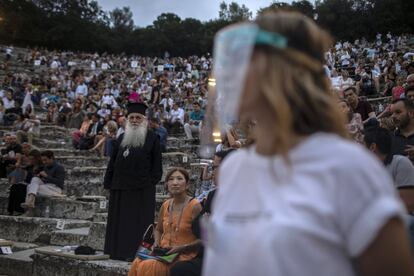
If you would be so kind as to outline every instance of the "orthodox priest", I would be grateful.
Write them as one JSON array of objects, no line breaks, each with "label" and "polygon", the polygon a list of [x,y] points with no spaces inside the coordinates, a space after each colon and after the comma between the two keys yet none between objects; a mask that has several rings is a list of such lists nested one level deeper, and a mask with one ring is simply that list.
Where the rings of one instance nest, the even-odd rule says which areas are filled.
[{"label": "orthodox priest", "polygon": [[120,260],[133,259],[141,241],[143,235],[148,226],[154,222],[156,184],[160,181],[162,174],[162,158],[159,139],[155,133],[148,129],[148,121],[145,115],[147,107],[144,103],[130,103],[127,108],[127,119],[125,131],[114,143],[113,150],[104,178],[104,187],[109,190],[109,207],[104,250],[105,254],[109,254],[111,259]]}]

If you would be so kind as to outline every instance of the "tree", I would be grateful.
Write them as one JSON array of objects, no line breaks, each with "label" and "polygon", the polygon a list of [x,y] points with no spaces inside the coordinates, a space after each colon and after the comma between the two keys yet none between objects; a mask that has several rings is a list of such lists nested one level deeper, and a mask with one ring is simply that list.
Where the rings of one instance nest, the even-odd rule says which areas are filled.
[{"label": "tree", "polygon": [[124,7],[122,8],[116,8],[112,11],[110,13],[110,20],[111,24],[116,31],[121,32],[128,32],[132,31],[134,27],[133,14],[129,7]]},{"label": "tree", "polygon": [[273,12],[281,10],[293,11],[297,11],[302,13],[306,15],[311,18],[314,18],[315,13],[315,9],[312,3],[307,0],[303,0],[299,1],[293,1],[291,5],[285,2],[275,1],[274,1],[267,7],[262,8],[258,10],[258,14],[262,14],[265,12],[269,12],[273,11]]},{"label": "tree", "polygon": [[220,3],[219,18],[219,19],[231,22],[237,22],[241,21],[250,20],[252,17],[252,12],[243,3],[240,7],[239,4],[235,2],[231,2],[228,6],[224,1]]},{"label": "tree", "polygon": [[275,12],[281,10],[290,10],[292,9],[291,5],[285,2],[275,1],[273,1],[269,6],[262,8],[261,7],[258,11],[258,14],[262,14],[266,12]]},{"label": "tree", "polygon": [[312,3],[307,0],[302,0],[300,1],[293,1],[291,5],[292,9],[298,11],[311,18],[314,18],[315,14],[315,9]]}]

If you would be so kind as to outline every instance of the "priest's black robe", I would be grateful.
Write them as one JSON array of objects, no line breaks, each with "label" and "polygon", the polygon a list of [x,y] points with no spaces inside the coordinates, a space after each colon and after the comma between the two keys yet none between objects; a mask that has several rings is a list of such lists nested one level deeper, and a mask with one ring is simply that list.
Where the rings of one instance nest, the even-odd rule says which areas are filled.
[{"label": "priest's black robe", "polygon": [[108,216],[104,250],[105,254],[109,254],[111,259],[122,260],[133,259],[141,241],[142,237],[145,231],[150,224],[154,223],[155,203],[155,185],[160,181],[162,174],[162,157],[159,140],[158,136],[149,129],[143,146],[138,148],[128,148],[120,146],[124,135],[122,135],[113,143],[113,151],[104,178],[104,188],[110,190]]}]

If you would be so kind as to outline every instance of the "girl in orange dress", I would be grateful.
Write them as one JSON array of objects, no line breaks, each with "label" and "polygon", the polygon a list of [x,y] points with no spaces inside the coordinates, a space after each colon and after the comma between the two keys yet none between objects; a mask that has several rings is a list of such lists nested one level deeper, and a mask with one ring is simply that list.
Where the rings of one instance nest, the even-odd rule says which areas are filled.
[{"label": "girl in orange dress", "polygon": [[[154,243],[153,248],[159,247],[169,249],[167,254],[180,253],[176,261],[182,261],[189,260],[195,257],[197,253],[198,247],[201,243],[194,235],[191,230],[191,222],[200,212],[202,208],[199,202],[195,199],[187,195],[187,191],[189,179],[189,174],[184,168],[173,168],[168,172],[166,177],[167,189],[172,198],[164,202],[160,210],[158,223],[154,233]],[[143,260],[136,257],[127,276],[168,276],[171,265],[166,264],[156,260]]]}]

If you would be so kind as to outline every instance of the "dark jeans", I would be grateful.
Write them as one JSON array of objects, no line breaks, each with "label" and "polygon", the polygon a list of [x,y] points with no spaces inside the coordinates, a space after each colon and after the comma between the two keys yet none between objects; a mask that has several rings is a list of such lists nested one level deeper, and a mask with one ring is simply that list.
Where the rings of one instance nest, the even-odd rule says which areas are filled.
[{"label": "dark jeans", "polygon": [[8,205],[8,212],[11,216],[14,212],[19,212],[23,214],[24,210],[21,206],[22,203],[25,202],[26,192],[27,185],[18,183],[17,184],[13,184],[10,188],[9,198]]}]

